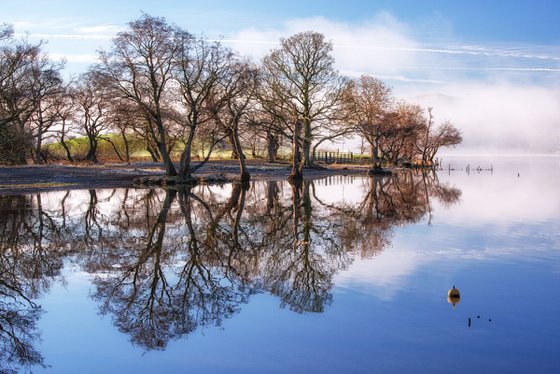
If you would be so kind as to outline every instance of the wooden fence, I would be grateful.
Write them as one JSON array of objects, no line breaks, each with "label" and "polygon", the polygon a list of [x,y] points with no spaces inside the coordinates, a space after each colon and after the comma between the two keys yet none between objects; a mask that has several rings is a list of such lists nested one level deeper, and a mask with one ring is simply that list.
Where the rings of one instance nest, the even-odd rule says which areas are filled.
[{"label": "wooden fence", "polygon": [[359,156],[357,156],[352,152],[339,152],[315,151],[312,157],[314,162],[322,162],[326,164],[340,163],[355,164],[362,163],[366,163],[370,162],[370,159]]}]

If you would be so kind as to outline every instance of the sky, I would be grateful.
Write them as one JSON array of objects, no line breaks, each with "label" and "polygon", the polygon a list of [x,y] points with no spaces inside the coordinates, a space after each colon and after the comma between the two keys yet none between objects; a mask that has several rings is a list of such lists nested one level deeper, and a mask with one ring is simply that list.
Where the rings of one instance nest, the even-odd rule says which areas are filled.
[{"label": "sky", "polygon": [[271,49],[277,47],[279,39],[303,31],[311,30],[324,33],[333,43],[337,69],[352,78],[367,73],[383,80],[392,87],[395,96],[426,106],[433,106],[436,123],[449,120],[463,131],[464,143],[454,152],[467,153],[560,153],[560,0],[426,1],[384,0],[307,1],[303,0],[266,1],[250,0],[188,1],[100,0],[96,1],[38,0],[0,0],[0,23],[13,24],[16,34],[32,41],[45,40],[45,49],[53,59],[66,59],[65,75],[69,77],[85,71],[96,59],[98,50],[109,48],[113,37],[143,13],[164,17],[169,22],[212,40],[219,39],[225,44],[257,61]]}]

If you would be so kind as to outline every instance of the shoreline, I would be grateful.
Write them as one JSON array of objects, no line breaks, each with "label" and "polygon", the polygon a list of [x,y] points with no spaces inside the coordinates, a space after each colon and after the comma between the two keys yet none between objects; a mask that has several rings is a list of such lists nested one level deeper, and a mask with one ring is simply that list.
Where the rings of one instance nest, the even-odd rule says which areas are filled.
[{"label": "shoreline", "polygon": [[[59,190],[76,189],[122,188],[138,188],[157,187],[157,184],[137,184],[134,180],[143,179],[160,179],[165,175],[162,163],[139,162],[130,164],[117,163],[113,164],[89,165],[70,165],[60,164],[9,166],[0,166],[0,196],[20,195]],[[225,183],[234,182],[239,176],[239,167],[236,160],[211,160],[198,171],[193,174],[203,184],[214,184],[210,181],[217,180]],[[270,164],[263,161],[250,161],[247,166],[251,177],[251,181],[260,180],[287,179],[291,170],[291,165],[286,163],[276,163]],[[366,174],[371,165],[341,164],[331,164],[320,168],[304,168],[304,179],[312,179],[332,175],[357,174]]]}]

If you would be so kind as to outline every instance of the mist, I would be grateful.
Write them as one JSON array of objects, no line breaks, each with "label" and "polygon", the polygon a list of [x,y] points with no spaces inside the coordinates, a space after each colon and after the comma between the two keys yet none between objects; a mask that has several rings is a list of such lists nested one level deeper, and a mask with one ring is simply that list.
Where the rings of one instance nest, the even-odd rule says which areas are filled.
[{"label": "mist", "polygon": [[408,93],[407,99],[427,107],[434,107],[435,123],[445,120],[451,120],[463,132],[463,142],[455,151],[466,153],[560,153],[560,89],[533,85],[517,85],[512,82],[496,83],[466,82],[446,86],[436,93],[420,94]]},{"label": "mist", "polygon": [[[293,19],[277,29],[246,29],[225,41],[242,54],[258,59],[277,46],[279,39],[307,30],[322,32],[332,43],[336,66],[341,73],[351,77],[368,74],[383,80],[393,88],[395,96],[433,109],[436,124],[448,120],[463,131],[463,143],[452,152],[467,153],[560,153],[560,70],[558,64],[560,53],[556,48],[546,49],[540,46],[501,44],[475,44],[456,39],[450,32],[448,23],[441,19],[439,24],[406,25],[387,13],[379,13],[369,21],[359,24],[350,24],[319,18]],[[438,39],[424,36],[438,34]]]}]

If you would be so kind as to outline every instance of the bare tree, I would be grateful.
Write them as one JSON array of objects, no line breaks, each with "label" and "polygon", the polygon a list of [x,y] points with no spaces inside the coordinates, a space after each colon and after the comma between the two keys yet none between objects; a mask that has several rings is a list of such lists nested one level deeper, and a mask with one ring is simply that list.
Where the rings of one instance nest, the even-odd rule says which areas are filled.
[{"label": "bare tree", "polygon": [[42,43],[31,44],[25,40],[16,40],[13,36],[13,30],[10,26],[2,25],[0,29],[0,161],[17,164],[26,163],[26,153],[32,147],[33,139],[40,139],[37,133],[33,133],[30,127],[30,121],[46,94],[50,92],[52,86],[61,82],[58,72],[62,66],[61,64],[54,64],[41,52]]},{"label": "bare tree", "polygon": [[104,131],[108,129],[109,123],[107,116],[108,108],[108,98],[106,90],[95,71],[91,71],[81,76],[73,88],[72,93],[76,107],[75,114],[75,119],[80,125],[80,129],[86,134],[88,141],[88,151],[85,160],[98,163],[97,155],[98,143]]},{"label": "bare tree", "polygon": [[98,68],[100,72],[105,78],[106,84],[123,98],[132,101],[140,107],[145,116],[148,134],[156,145],[157,149],[163,160],[167,175],[172,176],[178,175],[171,159],[169,143],[172,133],[171,122],[166,121],[165,112],[173,110],[168,102],[170,94],[171,81],[173,77],[172,71],[175,65],[176,53],[180,46],[176,41],[178,33],[177,28],[168,25],[164,19],[147,15],[143,15],[140,19],[129,23],[129,29],[120,33],[115,37],[111,51],[100,53],[101,63]]},{"label": "bare tree", "polygon": [[382,140],[380,150],[382,156],[392,164],[407,163],[411,163],[415,153],[414,145],[417,139],[421,135],[424,130],[426,120],[424,116],[424,109],[418,105],[402,101],[397,103],[389,114],[385,119],[390,122],[386,133]]},{"label": "bare tree", "polygon": [[242,61],[233,61],[230,66],[228,74],[220,82],[220,84],[213,97],[212,104],[212,112],[215,119],[231,138],[232,144],[240,164],[240,178],[243,183],[250,181],[250,175],[247,169],[245,158],[241,143],[240,134],[240,127],[251,122],[250,112],[255,103],[255,91],[257,80],[256,70],[248,62]]},{"label": "bare tree", "polygon": [[462,142],[462,138],[461,131],[454,126],[450,121],[445,121],[431,134],[428,147],[427,154],[427,159],[428,163],[433,164],[434,158],[438,151],[442,147],[454,147]]},{"label": "bare tree", "polygon": [[346,79],[338,74],[334,67],[334,59],[331,54],[332,50],[332,43],[325,40],[324,34],[309,31],[296,34],[286,39],[281,39],[281,47],[274,50],[262,60],[264,85],[269,93],[266,105],[276,107],[277,115],[288,121],[291,116],[286,118],[286,108],[291,115],[291,109],[295,105],[297,115],[302,127],[301,143],[304,165],[308,166],[312,165],[311,151],[313,142],[320,143],[349,133],[349,129],[341,127],[341,112],[339,107],[346,84]]},{"label": "bare tree", "polygon": [[108,111],[111,130],[119,134],[122,144],[121,150],[109,137],[102,138],[111,144],[117,156],[122,161],[130,164],[131,146],[131,138],[140,133],[145,142],[149,144],[149,138],[146,140],[145,133],[141,131],[144,129],[145,119],[136,104],[127,100],[118,98],[112,98],[110,104]]},{"label": "bare tree", "polygon": [[369,76],[363,75],[353,83],[346,92],[346,110],[349,112],[348,117],[356,132],[369,143],[374,170],[381,169],[380,149],[382,140],[391,129],[391,125],[388,119],[392,103],[391,88],[380,80]]},{"label": "bare tree", "polygon": [[462,142],[461,132],[448,121],[444,122],[441,126],[434,128],[434,118],[432,113],[433,107],[427,109],[428,113],[428,117],[424,131],[416,140],[416,150],[420,157],[422,166],[433,166],[433,160],[440,147],[445,146],[454,146]]},{"label": "bare tree", "polygon": [[[257,109],[254,113],[251,125],[255,132],[265,139],[267,152],[267,162],[276,162],[279,148],[282,140],[292,141],[292,137],[291,133],[293,130],[291,123],[291,116],[289,106],[285,103],[280,102],[269,88],[270,80],[267,84],[264,79],[258,79],[258,85],[256,93],[258,100],[258,105]],[[261,72],[258,77],[263,77]]]},{"label": "bare tree", "polygon": [[301,182],[303,178],[303,172],[304,160],[301,155],[300,146],[300,140],[302,125],[299,119],[296,114],[294,114],[293,127],[292,152],[292,166],[290,174],[288,179],[294,183],[297,187]]},{"label": "bare tree", "polygon": [[[233,53],[218,43],[210,43],[202,38],[197,38],[182,30],[177,37],[177,50],[173,75],[177,84],[181,107],[180,113],[177,118],[181,139],[184,144],[184,148],[181,154],[179,169],[179,179],[188,182],[192,180],[192,173],[202,167],[209,158],[213,148],[223,137],[218,136],[217,129],[213,128],[210,120],[214,118],[208,107],[215,91],[228,73],[229,64]],[[211,140],[208,151],[202,162],[194,167],[191,162],[192,148],[199,126],[211,126],[206,128],[206,135],[211,135]]]},{"label": "bare tree", "polygon": [[62,93],[56,97],[52,107],[52,110],[56,113],[55,116],[57,120],[57,128],[54,134],[56,140],[63,148],[65,156],[68,161],[73,162],[74,160],[70,147],[67,142],[68,138],[67,137],[75,131],[75,124],[73,120],[75,107],[72,95],[68,87],[65,87]]},{"label": "bare tree", "polygon": [[40,164],[46,161],[46,156],[42,153],[43,142],[54,135],[50,133],[53,127],[58,121],[57,102],[64,92],[64,86],[59,71],[62,68],[51,63],[45,56],[38,58],[36,67],[33,72],[33,79],[34,83],[32,92],[35,109],[30,117],[28,126],[35,141],[34,148],[32,155],[34,162]]}]

